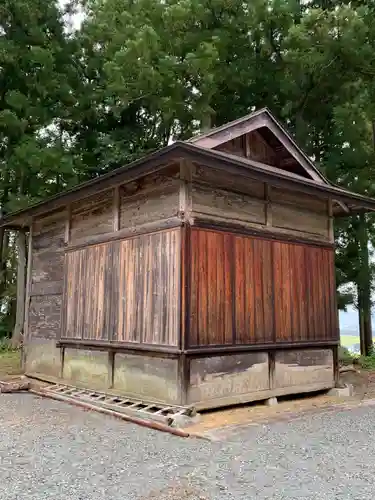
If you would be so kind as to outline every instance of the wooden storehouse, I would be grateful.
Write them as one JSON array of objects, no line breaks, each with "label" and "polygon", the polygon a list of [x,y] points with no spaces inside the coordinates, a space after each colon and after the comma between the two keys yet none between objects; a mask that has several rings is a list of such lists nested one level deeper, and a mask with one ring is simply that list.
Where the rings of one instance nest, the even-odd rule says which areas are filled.
[{"label": "wooden storehouse", "polygon": [[27,374],[51,381],[63,380],[67,383],[169,404],[192,404],[201,409],[295,393],[331,388],[336,382],[339,336],[335,281],[333,219],[352,212],[375,210],[375,201],[331,185],[266,108],[185,142],[177,142],[142,159],[1,220],[0,226],[29,233],[24,333],[25,368]]}]

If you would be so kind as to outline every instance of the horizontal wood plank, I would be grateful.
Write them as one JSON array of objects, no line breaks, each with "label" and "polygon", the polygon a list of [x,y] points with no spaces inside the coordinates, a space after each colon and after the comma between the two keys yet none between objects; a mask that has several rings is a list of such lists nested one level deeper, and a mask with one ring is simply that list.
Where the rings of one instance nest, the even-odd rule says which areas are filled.
[{"label": "horizontal wood plank", "polygon": [[179,210],[179,197],[180,183],[177,177],[177,167],[176,169],[176,175],[171,177],[166,177],[165,175],[155,174],[137,182],[122,186],[119,194],[120,198],[119,202],[120,216],[119,229],[128,228],[172,217],[177,215]]},{"label": "horizontal wood plank", "polygon": [[66,251],[76,250],[82,248],[92,245],[96,245],[102,243],[106,243],[112,241],[121,240],[127,238],[136,237],[142,235],[156,232],[181,226],[184,222],[178,217],[175,216],[164,219],[146,223],[112,232],[94,236],[81,238],[77,239],[74,244],[67,245],[65,248]]},{"label": "horizontal wood plank", "polygon": [[60,331],[60,323],[62,296],[60,295],[45,295],[41,296],[35,296],[30,298],[29,317],[29,335],[36,338],[40,337],[48,339],[53,339],[58,338]]},{"label": "horizontal wood plank", "polygon": [[113,228],[113,207],[114,191],[110,190],[95,195],[73,204],[71,210],[70,240],[73,244],[79,238],[95,236],[99,234],[112,232]]},{"label": "horizontal wood plank", "polygon": [[45,295],[61,295],[63,291],[63,283],[60,279],[60,281],[51,281],[32,283],[31,289],[30,296]]},{"label": "horizontal wood plank", "polygon": [[192,208],[194,213],[225,218],[228,220],[232,219],[247,222],[252,222],[262,224],[266,224],[265,207],[265,201],[254,198],[244,194],[233,193],[225,190],[218,189],[211,187],[193,184],[192,189]]}]

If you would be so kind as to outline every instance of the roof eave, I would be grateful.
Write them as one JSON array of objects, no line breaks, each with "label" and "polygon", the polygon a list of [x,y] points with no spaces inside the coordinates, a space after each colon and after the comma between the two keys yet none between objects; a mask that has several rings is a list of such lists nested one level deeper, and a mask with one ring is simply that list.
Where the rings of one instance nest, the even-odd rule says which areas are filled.
[{"label": "roof eave", "polygon": [[347,204],[356,210],[367,211],[375,211],[375,200],[337,187],[303,178],[277,169],[248,159],[227,154],[214,150],[205,149],[187,142],[177,142],[172,145],[158,151],[98,178],[75,187],[54,197],[23,210],[8,215],[0,221],[0,227],[15,228],[24,228],[30,223],[31,217],[62,208],[66,204],[86,197],[98,191],[100,185],[100,191],[108,189],[117,184],[134,180],[164,168],[169,161],[175,161],[183,155],[192,161],[201,162],[209,167],[229,171],[249,179],[258,179],[265,182],[291,188],[308,194],[332,199]]},{"label": "roof eave", "polygon": [[80,184],[72,188],[24,209],[11,213],[0,219],[0,227],[4,227],[11,228],[11,226],[20,228],[28,227],[30,223],[30,218],[46,211],[49,212],[60,208],[64,205],[64,201],[69,199],[69,203],[88,196],[96,192],[95,188],[100,186],[100,191],[105,190],[122,181],[129,182],[138,178],[163,168],[165,162],[175,150],[179,148],[182,143],[177,142],[173,144],[165,147],[115,170],[96,178]]}]

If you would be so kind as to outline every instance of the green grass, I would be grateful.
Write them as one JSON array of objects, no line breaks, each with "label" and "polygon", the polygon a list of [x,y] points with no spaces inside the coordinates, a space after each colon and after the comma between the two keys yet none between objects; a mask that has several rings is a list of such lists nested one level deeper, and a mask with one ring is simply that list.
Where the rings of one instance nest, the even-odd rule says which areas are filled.
[{"label": "green grass", "polygon": [[17,375],[21,373],[21,350],[15,350],[11,348],[10,343],[5,339],[0,340],[0,376],[9,375]]},{"label": "green grass", "polygon": [[351,335],[342,335],[340,338],[340,342],[343,347],[349,347],[353,345],[354,344],[359,344],[360,342],[359,336]]}]

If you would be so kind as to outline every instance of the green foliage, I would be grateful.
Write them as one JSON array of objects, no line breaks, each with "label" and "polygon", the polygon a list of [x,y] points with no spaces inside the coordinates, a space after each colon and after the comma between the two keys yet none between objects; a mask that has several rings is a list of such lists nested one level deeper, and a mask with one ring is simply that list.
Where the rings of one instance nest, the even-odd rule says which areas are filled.
[{"label": "green foliage", "polygon": [[375,352],[373,347],[368,356],[359,356],[355,354],[350,353],[350,352],[347,348],[343,346],[339,346],[339,350],[338,354],[339,358],[339,364],[345,366],[354,364],[358,367],[365,370],[375,371]]},{"label": "green foliage", "polygon": [[363,369],[371,371],[375,371],[375,355],[373,354],[372,354],[368,356],[362,356],[358,359],[358,363],[361,367]]},{"label": "green foliage", "polygon": [[16,348],[12,346],[11,341],[9,337],[5,337],[5,338],[0,339],[0,356],[6,354],[12,355],[13,353],[17,353],[19,350],[19,348]]},{"label": "green foliage", "polygon": [[339,346],[338,355],[339,359],[339,363],[342,365],[350,365],[352,364],[354,359],[355,359],[355,355],[354,357],[347,348],[343,346]]}]

